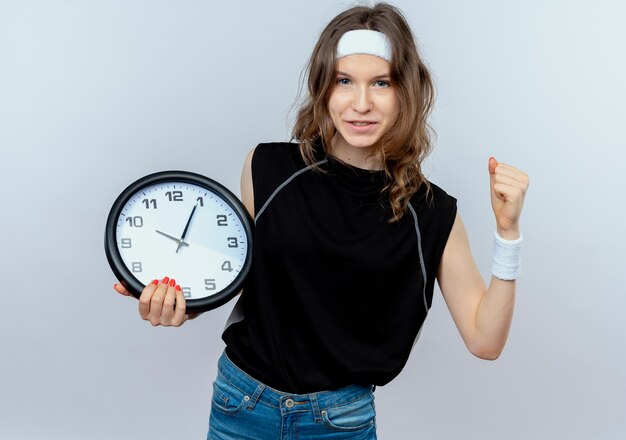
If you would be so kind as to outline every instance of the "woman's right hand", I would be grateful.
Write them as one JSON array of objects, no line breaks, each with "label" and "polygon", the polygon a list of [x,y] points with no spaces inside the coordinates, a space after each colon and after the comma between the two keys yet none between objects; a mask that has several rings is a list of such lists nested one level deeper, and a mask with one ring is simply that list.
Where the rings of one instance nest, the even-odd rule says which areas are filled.
[{"label": "woman's right hand", "polygon": [[180,286],[176,284],[175,280],[165,277],[161,282],[155,280],[144,288],[139,299],[139,313],[143,319],[148,321],[154,326],[158,325],[179,327],[190,318],[186,313],[186,302]]},{"label": "woman's right hand", "polygon": [[[144,288],[139,299],[139,311],[141,318],[148,321],[154,326],[161,325],[179,327],[187,320],[195,318],[197,315],[190,316],[186,313],[186,302],[180,286],[176,284],[175,280],[165,277],[162,281],[155,280]],[[133,296],[120,283],[116,283],[113,288],[119,293],[126,296]]]}]

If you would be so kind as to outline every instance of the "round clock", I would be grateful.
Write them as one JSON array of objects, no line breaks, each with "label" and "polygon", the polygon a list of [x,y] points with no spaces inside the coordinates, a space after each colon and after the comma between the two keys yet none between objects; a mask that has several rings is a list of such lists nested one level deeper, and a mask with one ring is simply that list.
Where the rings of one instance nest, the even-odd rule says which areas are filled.
[{"label": "round clock", "polygon": [[167,276],[176,279],[181,286],[189,312],[206,311],[223,305],[238,293],[251,266],[253,224],[247,211],[241,202],[225,187],[213,180],[198,174],[182,171],[165,171],[146,176],[133,183],[122,192],[112,206],[107,221],[105,235],[105,250],[110,266],[122,285],[137,298],[145,286],[153,280]]}]

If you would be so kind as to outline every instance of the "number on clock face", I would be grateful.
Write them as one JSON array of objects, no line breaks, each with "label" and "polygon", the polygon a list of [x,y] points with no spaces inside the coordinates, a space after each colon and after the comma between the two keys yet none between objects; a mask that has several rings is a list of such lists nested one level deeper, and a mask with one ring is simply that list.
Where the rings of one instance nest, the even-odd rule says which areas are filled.
[{"label": "number on clock face", "polygon": [[244,227],[240,218],[227,202],[213,192],[195,184],[180,182],[167,182],[143,188],[133,195],[123,207],[118,222],[116,231],[119,250],[123,261],[137,279],[146,285],[154,279],[159,279],[165,276],[173,277],[181,285],[184,296],[188,299],[204,298],[219,292],[231,283],[242,269],[246,257],[248,245]]}]

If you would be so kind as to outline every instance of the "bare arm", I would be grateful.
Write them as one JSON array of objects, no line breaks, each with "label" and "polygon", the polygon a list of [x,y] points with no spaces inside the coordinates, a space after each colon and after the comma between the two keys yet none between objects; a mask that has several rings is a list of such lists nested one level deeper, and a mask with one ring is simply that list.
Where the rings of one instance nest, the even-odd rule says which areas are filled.
[{"label": "bare arm", "polygon": [[[466,345],[472,354],[483,359],[493,360],[499,357],[506,343],[513,315],[516,286],[516,281],[504,281],[492,276],[489,287],[486,286],[472,256],[467,235],[460,216],[457,216],[444,250],[437,276],[442,293],[456,325]],[[492,203],[499,235],[504,238],[512,240],[520,237],[519,220],[526,191],[528,187],[528,175],[510,166],[498,163],[493,158],[489,165]]]},{"label": "bare arm", "polygon": [[467,235],[460,216],[457,216],[443,254],[437,277],[444,298],[456,325],[467,347],[476,356],[485,359],[494,360],[499,356],[506,342],[513,314],[516,281],[502,281],[492,276],[490,286],[487,288],[472,256]]},{"label": "bare arm", "polygon": [[254,218],[255,213],[254,206],[254,196],[252,176],[251,165],[252,159],[255,149],[253,148],[248,154],[244,162],[241,177],[241,194],[242,202],[252,218]]}]

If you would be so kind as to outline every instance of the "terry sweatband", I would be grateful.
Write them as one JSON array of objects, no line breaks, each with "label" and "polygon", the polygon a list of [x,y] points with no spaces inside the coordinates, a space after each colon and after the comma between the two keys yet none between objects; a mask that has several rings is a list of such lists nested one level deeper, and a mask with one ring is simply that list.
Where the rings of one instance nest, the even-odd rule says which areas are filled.
[{"label": "terry sweatband", "polygon": [[388,37],[383,33],[371,30],[361,29],[346,32],[341,37],[337,45],[336,56],[337,59],[350,55],[357,54],[365,54],[377,56],[391,62],[392,55],[391,44]]},{"label": "terry sweatband", "polygon": [[494,235],[493,260],[491,272],[493,276],[502,280],[514,280],[520,276],[521,272],[521,251],[523,238],[521,234],[519,238],[515,240],[504,240],[495,230]]}]

